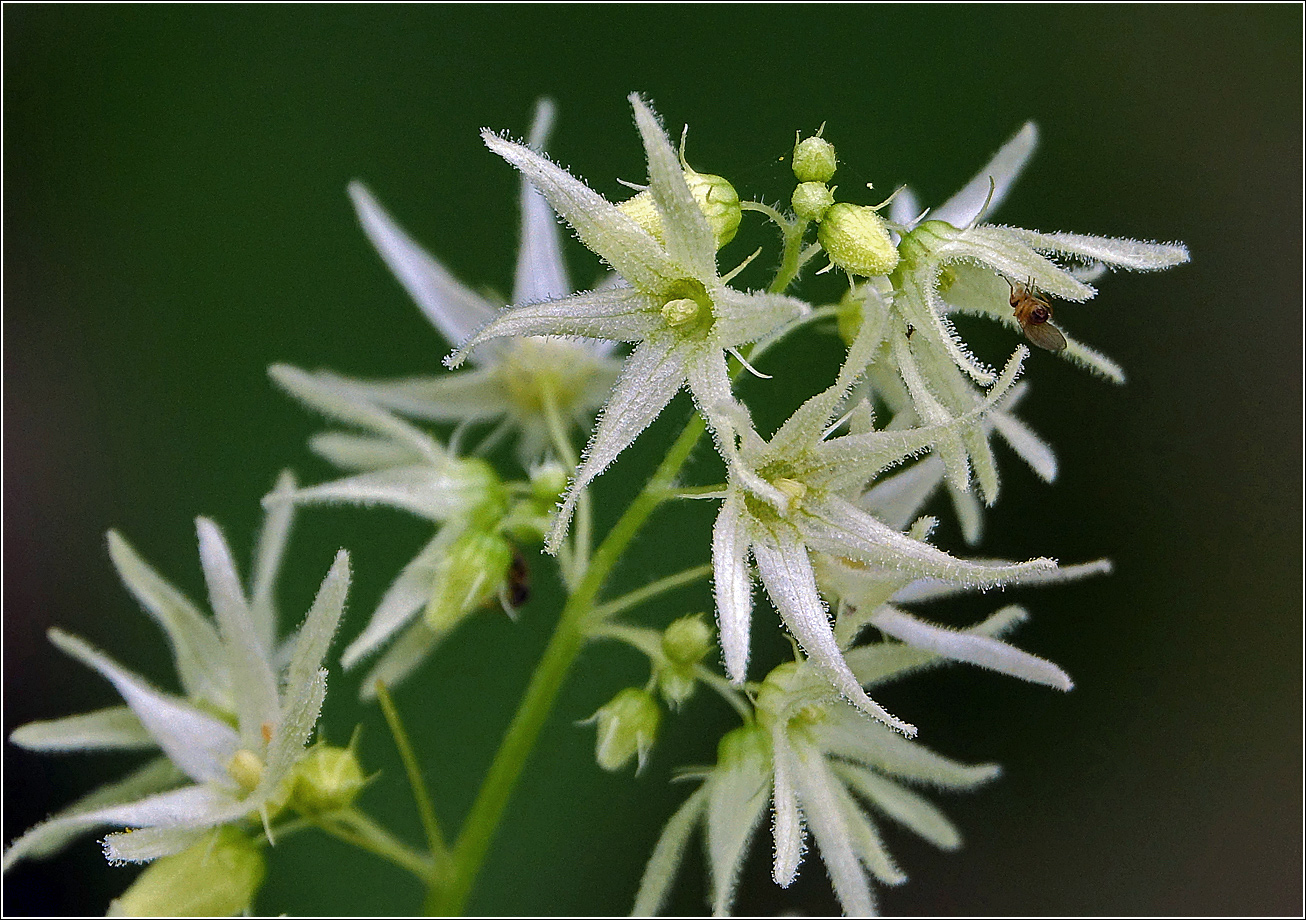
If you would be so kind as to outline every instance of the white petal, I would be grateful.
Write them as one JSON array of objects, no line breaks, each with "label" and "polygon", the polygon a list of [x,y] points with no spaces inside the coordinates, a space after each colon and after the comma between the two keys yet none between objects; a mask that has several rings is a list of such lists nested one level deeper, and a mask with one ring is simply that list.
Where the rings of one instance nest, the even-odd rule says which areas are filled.
[{"label": "white petal", "polygon": [[372,654],[417,614],[431,598],[434,578],[441,560],[457,532],[457,528],[446,528],[436,535],[418,555],[408,563],[387,590],[366,628],[344,651],[340,662],[346,668],[352,668],[359,660]]},{"label": "white petal", "polygon": [[484,367],[459,372],[371,381],[342,378],[377,405],[412,418],[441,422],[470,420],[481,421],[494,419],[505,412],[505,395],[501,381],[500,362],[505,357],[501,352],[493,362]]},{"label": "white petal", "polygon": [[918,517],[925,503],[936,492],[944,477],[944,464],[938,456],[930,456],[878,481],[858,502],[862,508],[896,530],[902,530]]},{"label": "white petal", "polygon": [[10,741],[28,750],[50,752],[85,750],[145,749],[158,747],[158,743],[128,706],[118,706],[54,720],[32,722],[15,729],[10,736]]},{"label": "white petal", "polygon": [[891,818],[941,849],[954,850],[961,845],[961,836],[955,826],[937,807],[920,795],[907,789],[901,785],[864,768],[850,764],[836,764],[834,769],[851,787]]},{"label": "white petal", "polygon": [[111,682],[172,762],[198,782],[227,779],[225,765],[238,748],[238,734],[223,721],[200,711],[185,702],[158,691],[77,637],[52,629],[49,633],[50,640],[61,650],[95,670]]},{"label": "white petal", "polygon": [[651,916],[657,913],[665,901],[677,870],[683,858],[690,833],[703,814],[707,792],[706,786],[694,792],[677,810],[667,822],[649,859],[631,912],[632,916]]},{"label": "white petal", "polygon": [[1001,148],[990,161],[971,181],[949,200],[931,212],[930,219],[942,220],[959,227],[967,226],[979,216],[992,187],[992,197],[988,204],[988,213],[995,211],[1022,170],[1037,145],[1037,131],[1033,122],[1027,122],[1018,133]]},{"label": "white petal", "polygon": [[919,200],[916,195],[910,187],[904,186],[894,197],[889,209],[889,217],[891,221],[909,227],[913,226],[921,211]]},{"label": "white petal", "polygon": [[297,634],[293,652],[285,677],[285,686],[287,694],[293,694],[298,687],[313,680],[322,664],[343,613],[350,582],[350,567],[349,554],[343,549],[337,553],[332,566],[321,585],[306,619]]},{"label": "white petal", "polygon": [[333,418],[403,442],[432,462],[444,462],[448,456],[443,447],[418,429],[369,401],[365,391],[351,384],[349,380],[327,372],[309,373],[287,365],[274,365],[269,368],[269,374],[276,383],[307,405]]},{"label": "white petal", "polygon": [[735,431],[739,418],[746,416],[746,411],[733,396],[731,378],[727,368],[724,351],[711,346],[705,346],[687,356],[684,369],[687,384],[699,412],[707,423],[722,456],[727,459],[735,454]]},{"label": "white petal", "polygon": [[435,647],[447,633],[435,631],[428,627],[424,621],[419,619],[408,627],[390,646],[375,664],[362,683],[359,697],[365,701],[377,698],[377,682],[384,683],[388,689],[397,686],[414,670],[428,658]]},{"label": "white petal", "polygon": [[483,487],[483,481],[470,483],[460,476],[456,464],[424,464],[371,471],[323,484],[298,490],[294,495],[295,501],[357,504],[366,506],[380,504],[408,511],[436,522],[441,522],[466,511],[469,502],[480,496],[477,487]]},{"label": "white petal", "polygon": [[453,346],[461,345],[473,332],[492,318],[496,307],[456,280],[452,274],[415,242],[391,217],[361,182],[355,181],[349,184],[349,193],[363,229],[385,262],[430,321]]},{"label": "white petal", "polygon": [[597,478],[638,435],[649,426],[676,394],[684,383],[684,357],[677,340],[670,337],[659,337],[642,342],[628,359],[610,398],[599,417],[595,431],[585,451],[584,457],[569,488],[546,544],[548,552],[556,552],[566,531],[581,491]]},{"label": "white petal", "polygon": [[[1027,574],[1021,578],[1021,585],[1038,585],[1062,583],[1101,574],[1108,574],[1113,570],[1109,560],[1101,559],[1092,562],[1068,566],[1063,566]],[[892,599],[897,603],[913,603],[949,597],[972,590],[966,586],[931,578],[923,578],[912,582],[894,594]],[[989,564],[1009,564],[1002,560],[981,560]]]},{"label": "white petal", "polygon": [[755,341],[779,329],[789,322],[810,312],[810,305],[793,297],[763,292],[744,292],[722,285],[711,290],[714,314],[717,320],[716,336],[721,348],[735,347]]},{"label": "white petal", "polygon": [[445,362],[451,367],[456,367],[463,361],[470,349],[491,338],[510,336],[560,335],[628,341],[639,341],[663,324],[648,295],[629,288],[618,288],[599,292],[584,292],[557,300],[512,307],[501,313],[473,336]]},{"label": "white petal", "polygon": [[387,467],[413,465],[423,459],[405,445],[391,439],[364,435],[357,435],[340,432],[326,432],[310,437],[310,450],[341,469],[363,471]]},{"label": "white petal", "polygon": [[555,210],[567,220],[587,247],[602,257],[635,288],[648,291],[660,290],[678,278],[682,271],[667,255],[661,245],[624,213],[564,170],[526,147],[501,138],[484,129],[481,135],[487,146],[514,166],[543,193]]},{"label": "white petal", "polygon": [[[845,656],[851,668],[865,686],[872,687],[901,678],[927,668],[945,664],[949,661],[936,653],[898,643],[882,642],[849,650]],[[1021,608],[1013,605],[1001,609],[965,631],[971,634],[996,638],[1006,634],[1028,619],[1028,614]]]},{"label": "white petal", "polygon": [[774,816],[773,831],[774,845],[773,878],[780,887],[788,887],[794,880],[803,856],[805,832],[797,798],[794,775],[799,766],[794,763],[794,756],[782,727],[778,726],[773,730],[774,785],[773,800]]},{"label": "white petal", "polygon": [[727,674],[734,683],[741,685],[745,677],[748,659],[752,604],[752,581],[748,566],[749,541],[744,529],[742,500],[733,490],[723,504],[713,530],[712,554],[714,577],[714,590],[718,615],[718,628]]},{"label": "white petal", "polygon": [[[521,244],[516,265],[513,304],[522,304],[557,299],[565,296],[571,292],[561,248],[561,238],[557,218],[544,196],[523,176],[521,191],[521,209],[522,213]],[[554,106],[549,99],[541,99],[537,104],[535,117],[530,134],[530,146],[539,153],[543,151],[554,120]]]},{"label": "white petal", "polygon": [[3,871],[7,872],[12,865],[22,858],[43,858],[57,853],[82,832],[95,824],[77,820],[78,816],[108,807],[138,800],[176,785],[186,778],[167,757],[159,757],[120,780],[103,786],[41,823],[28,830],[5,851],[3,859]]},{"label": "white petal", "polygon": [[1045,252],[1076,256],[1083,259],[1097,261],[1106,265],[1138,271],[1162,270],[1188,262],[1190,257],[1187,248],[1181,243],[1166,244],[1065,233],[1043,233],[1011,227],[1008,231],[1034,249]]},{"label": "white petal", "polygon": [[849,832],[849,841],[859,861],[881,882],[888,885],[900,885],[908,879],[888,852],[875,823],[843,785],[842,768],[849,766],[834,760],[828,767],[837,778],[831,781],[830,788]]},{"label": "white petal", "polygon": [[963,661],[1068,692],[1074,686],[1067,674],[1051,662],[1020,650],[999,640],[930,624],[889,606],[884,606],[869,621],[887,635],[906,643],[958,661]]},{"label": "white petal", "polygon": [[206,828],[193,828],[189,826],[159,826],[106,835],[102,843],[105,857],[113,865],[147,862],[179,853],[198,842],[206,832]]},{"label": "white petal", "polygon": [[183,690],[191,697],[204,699],[217,704],[230,704],[230,686],[225,658],[218,635],[212,624],[189,599],[156,573],[116,531],[108,531],[108,546],[111,559],[124,583],[142,606],[163,628],[170,642]]},{"label": "white petal", "polygon": [[216,616],[230,668],[234,699],[243,745],[254,750],[261,741],[261,726],[275,724],[278,714],[277,678],[271,663],[272,649],[262,644],[246,602],[230,551],[222,534],[213,522],[201,517],[196,522],[199,539],[201,560],[212,606]]},{"label": "white petal", "polygon": [[1050,483],[1054,481],[1057,473],[1057,462],[1050,446],[1029,428],[1025,423],[1008,412],[995,412],[990,417],[993,425],[1018,455],[1046,482]]},{"label": "white petal", "polygon": [[803,744],[794,743],[795,766],[794,776],[803,810],[844,911],[848,916],[871,916],[873,909],[869,885],[852,845],[850,831],[834,787],[838,786],[820,753]]},{"label": "white petal", "polygon": [[287,688],[280,719],[272,728],[272,738],[267,747],[266,768],[258,786],[246,801],[251,809],[277,792],[281,783],[301,756],[317,722],[326,693],[327,670],[321,669],[308,680]]},{"label": "white petal", "polygon": [[272,493],[264,499],[267,512],[257,541],[251,586],[251,612],[255,618],[256,632],[266,648],[275,647],[277,629],[274,590],[293,520],[294,505],[290,498],[296,487],[294,474],[287,470],[282,472]]},{"label": "white petal", "polygon": [[715,276],[715,239],[704,215],[688,189],[680,162],[656,116],[636,93],[629,96],[647,157],[649,174],[649,189],[661,217],[668,256],[688,269],[695,277],[702,279]]},{"label": "white petal", "polygon": [[777,533],[754,537],[753,552],[763,584],[786,624],[811,660],[846,698],[859,708],[910,736],[916,733],[915,728],[890,714],[867,696],[845,661],[834,635],[833,629],[817,590],[815,578],[807,552],[795,533],[780,529]]},{"label": "white petal", "polygon": [[879,723],[865,718],[853,710],[834,708],[820,728],[820,745],[827,754],[872,767],[906,779],[946,788],[968,789],[992,780],[1002,772],[997,765],[966,765],[942,756],[914,740],[910,740]]}]

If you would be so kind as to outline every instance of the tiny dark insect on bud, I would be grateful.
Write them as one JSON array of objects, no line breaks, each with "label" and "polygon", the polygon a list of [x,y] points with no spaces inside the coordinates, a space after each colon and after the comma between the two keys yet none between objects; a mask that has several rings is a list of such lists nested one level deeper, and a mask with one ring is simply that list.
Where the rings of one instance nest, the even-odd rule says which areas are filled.
[{"label": "tiny dark insect on bud", "polygon": [[905,335],[907,339],[911,338],[914,332],[914,326],[909,323],[906,327]]},{"label": "tiny dark insect on bud", "polygon": [[514,549],[513,558],[508,572],[507,583],[506,601],[512,612],[514,612],[529,601],[531,594],[529,565],[520,550]]},{"label": "tiny dark insect on bud", "polygon": [[1014,284],[1008,280],[1011,293],[1009,302],[1027,340],[1039,347],[1055,353],[1065,349],[1067,343],[1062,333],[1050,322],[1052,311],[1050,304],[1043,298],[1033,292],[1024,284]]}]

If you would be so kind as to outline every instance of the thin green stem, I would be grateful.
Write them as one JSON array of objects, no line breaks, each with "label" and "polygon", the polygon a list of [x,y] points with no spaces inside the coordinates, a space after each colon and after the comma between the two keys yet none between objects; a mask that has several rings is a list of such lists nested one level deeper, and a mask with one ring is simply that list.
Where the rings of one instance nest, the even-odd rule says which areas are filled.
[{"label": "thin green stem", "polygon": [[787,289],[797,276],[804,262],[802,244],[808,225],[807,221],[796,220],[784,230],[785,239],[782,260],[775,279],[768,290],[772,293],[780,293]]},{"label": "thin green stem", "polygon": [[712,574],[713,568],[711,564],[704,564],[664,577],[596,607],[593,612],[593,618],[597,623],[607,620],[618,614],[641,604],[661,594],[691,583]]},{"label": "thin green stem", "polygon": [[729,703],[746,722],[753,720],[753,708],[745,696],[724,677],[712,671],[702,664],[695,666],[695,676]]},{"label": "thin green stem", "polygon": [[398,750],[410,784],[417,809],[433,858],[438,861],[447,859],[449,854],[420,767],[397,709],[390,694],[383,681],[378,680],[376,684],[377,698]]},{"label": "thin green stem", "polygon": [[682,432],[650,480],[595,551],[589,565],[563,609],[559,622],[531,679],[521,703],[503,739],[453,849],[449,874],[432,879],[425,905],[428,914],[457,914],[463,911],[508,802],[570,670],[585,643],[599,591],[624,550],[654,510],[667,498],[677,474],[706,429],[701,417],[695,416]]},{"label": "thin green stem", "polygon": [[[572,532],[571,548],[563,567],[564,580],[569,590],[574,590],[589,561],[591,549],[592,514],[590,496],[585,490],[579,497],[574,525]],[[561,415],[552,386],[545,383],[542,387],[544,416],[554,446],[563,462],[574,472],[578,467],[578,457],[568,435],[568,429]]]},{"label": "thin green stem", "polygon": [[439,862],[412,849],[366,815],[354,809],[319,818],[314,824],[323,831],[347,843],[365,850],[409,871],[426,884],[435,876],[435,868]]}]

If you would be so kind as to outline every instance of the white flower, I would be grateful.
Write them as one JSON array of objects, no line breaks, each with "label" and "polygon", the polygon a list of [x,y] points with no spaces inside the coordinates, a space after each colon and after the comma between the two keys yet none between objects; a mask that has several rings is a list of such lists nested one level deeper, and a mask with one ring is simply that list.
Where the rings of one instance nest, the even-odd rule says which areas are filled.
[{"label": "white flower", "polygon": [[[763,683],[757,695],[757,720],[723,737],[716,766],[706,773],[705,782],[668,821],[645,872],[632,914],[654,914],[665,899],[695,825],[703,824],[713,913],[728,915],[736,894],[741,869],[769,802],[773,813],[773,878],[784,888],[794,881],[805,850],[806,829],[810,828],[845,913],[860,917],[875,912],[868,873],[887,885],[899,885],[907,879],[888,854],[871,814],[858,800],[944,850],[957,849],[962,841],[959,832],[936,807],[899,781],[945,789],[972,789],[1001,773],[997,765],[966,765],[950,760],[858,713],[833,694],[825,678],[807,664],[791,663],[778,667]],[[877,678],[887,680],[900,675],[888,670]]]},{"label": "white flower", "polygon": [[[1050,558],[999,566],[959,560],[876,519],[848,499],[886,468],[934,444],[950,433],[946,425],[898,431],[876,431],[823,440],[833,412],[879,345],[880,331],[865,322],[834,385],[802,406],[766,443],[745,422],[736,423],[743,436],[713,536],[713,564],[720,637],[728,676],[738,684],[745,678],[752,607],[749,555],[756,561],[758,574],[785,623],[812,662],[840,692],[860,708],[905,733],[913,735],[916,729],[889,714],[867,695],[843,658],[817,585],[811,553],[822,553],[881,571],[912,577],[935,577],[951,583],[983,587],[1014,583],[1034,573],[1056,568]],[[1019,349],[975,416],[987,410],[1010,389],[1026,352]],[[974,416],[966,416],[957,424],[970,424]]]},{"label": "white flower", "polygon": [[630,96],[648,161],[649,189],[662,234],[661,242],[632,218],[553,163],[526,147],[484,131],[484,142],[532,181],[577,233],[583,243],[606,260],[627,284],[619,287],[511,309],[472,337],[450,360],[454,365],[465,359],[472,348],[495,337],[547,334],[579,336],[639,343],[626,362],[571,485],[546,548],[557,550],[580,493],[652,422],[682,387],[689,387],[698,408],[721,442],[729,439],[728,408],[733,402],[726,352],[757,339],[809,309],[802,302],[782,295],[740,292],[730,288],[716,267],[717,237],[686,182],[686,174],[657,118],[637,95]]},{"label": "white flower", "polygon": [[[483,451],[514,432],[517,436],[517,454],[524,466],[539,459],[550,448],[549,412],[556,412],[560,423],[585,429],[606,398],[617,376],[620,361],[609,357],[611,343],[534,337],[483,344],[469,356],[474,368],[459,374],[446,373],[373,381],[331,375],[340,390],[412,418],[436,422],[499,423],[478,449]],[[389,268],[439,332],[454,346],[463,344],[474,331],[491,320],[502,306],[464,285],[406,233],[360,181],[351,182],[348,191],[363,229]],[[539,192],[524,179],[521,188],[521,241],[515,273],[513,303],[532,303],[566,296],[571,291],[555,216]],[[555,112],[548,99],[539,101],[529,143],[536,149],[544,147]]]},{"label": "white flower", "polygon": [[327,671],[321,666],[343,611],[350,576],[348,553],[339,551],[301,628],[278,647],[272,590],[290,526],[292,479],[284,473],[261,535],[250,592],[243,589],[228,547],[219,529],[209,519],[197,519],[201,560],[216,622],[205,616],[177,590],[157,575],[115,531],[108,534],[110,553],[124,583],[165,632],[171,644],[184,697],[161,691],[77,637],[51,629],[54,644],[111,682],[127,705],[58,720],[32,723],[15,730],[10,740],[28,749],[51,752],[158,748],[164,756],[118,782],[109,784],[21,836],[3,856],[6,869],[20,858],[52,854],[82,831],[110,824],[137,829],[108,835],[103,844],[110,861],[146,861],[183,850],[210,828],[255,817],[266,823],[287,795],[285,781],[305,751],[325,696]]}]

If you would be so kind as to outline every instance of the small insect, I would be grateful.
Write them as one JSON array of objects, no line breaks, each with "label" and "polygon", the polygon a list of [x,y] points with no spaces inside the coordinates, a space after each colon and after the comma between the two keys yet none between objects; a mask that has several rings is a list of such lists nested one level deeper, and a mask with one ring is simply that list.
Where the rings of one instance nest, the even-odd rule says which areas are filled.
[{"label": "small insect", "polygon": [[1053,312],[1047,300],[1034,293],[1024,284],[1013,284],[1008,280],[1011,289],[1010,304],[1025,336],[1032,344],[1055,353],[1064,349],[1068,344],[1062,333],[1050,322]]},{"label": "small insect", "polygon": [[527,603],[531,595],[530,580],[530,573],[527,561],[519,550],[514,549],[513,559],[508,572],[503,598],[506,610],[510,615],[515,613],[520,607]]},{"label": "small insect", "polygon": [[909,323],[906,326],[905,337],[909,340],[912,336],[914,332],[914,326]]}]

